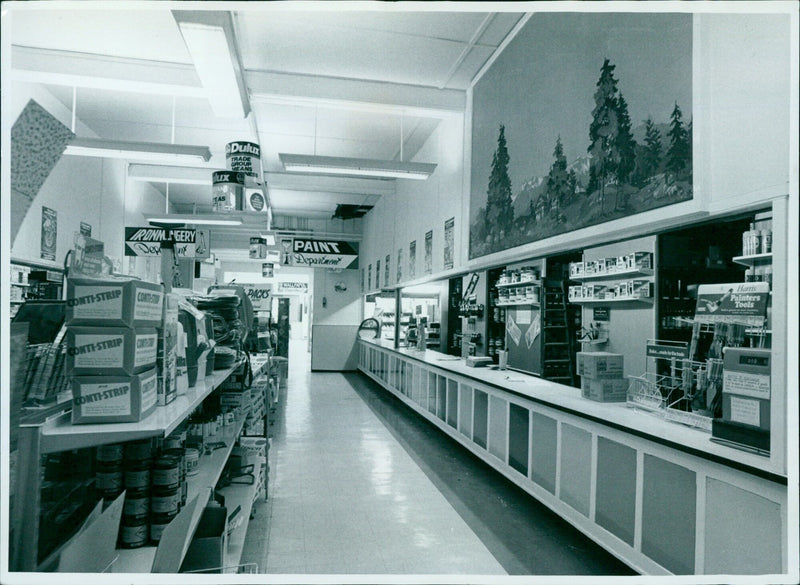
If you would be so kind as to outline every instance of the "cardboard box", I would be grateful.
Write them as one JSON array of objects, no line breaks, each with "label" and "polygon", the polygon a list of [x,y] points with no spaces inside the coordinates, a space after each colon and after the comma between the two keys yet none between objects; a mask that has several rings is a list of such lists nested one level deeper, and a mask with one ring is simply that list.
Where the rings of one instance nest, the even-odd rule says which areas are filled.
[{"label": "cardboard box", "polygon": [[603,380],[623,377],[624,356],[621,354],[606,352],[577,352],[577,372],[580,376],[597,380]]},{"label": "cardboard box", "polygon": [[66,362],[68,375],[78,376],[115,375],[132,375],[151,369],[156,365],[158,335],[155,329],[149,328],[132,329],[125,327],[93,327],[69,326],[66,334],[67,348]]},{"label": "cardboard box", "polygon": [[625,266],[625,270],[649,270],[653,269],[653,260],[651,252],[635,252],[624,256]]},{"label": "cardboard box", "polygon": [[653,283],[648,280],[633,280],[629,282],[630,297],[639,298],[651,298],[653,295]]},{"label": "cardboard box", "polygon": [[164,293],[161,285],[143,281],[109,277],[104,279],[86,278],[69,278],[67,282],[67,295],[65,324],[76,325],[139,327],[156,327],[161,325]]},{"label": "cardboard box", "polygon": [[225,564],[225,558],[227,550],[227,508],[218,506],[207,506],[203,511],[193,538],[189,546],[180,568],[181,572],[204,570],[208,572],[220,573]]},{"label": "cardboard box", "polygon": [[570,262],[569,265],[569,273],[571,278],[580,278],[584,276],[584,262]]},{"label": "cardboard box", "polygon": [[591,400],[603,402],[624,402],[627,398],[628,380],[623,378],[609,379],[595,379],[583,377],[581,381],[581,386],[582,396]]},{"label": "cardboard box", "polygon": [[130,376],[80,376],[72,379],[73,404],[72,413],[72,424],[80,424],[137,422],[145,418],[155,409],[157,376],[154,368],[146,372]]}]

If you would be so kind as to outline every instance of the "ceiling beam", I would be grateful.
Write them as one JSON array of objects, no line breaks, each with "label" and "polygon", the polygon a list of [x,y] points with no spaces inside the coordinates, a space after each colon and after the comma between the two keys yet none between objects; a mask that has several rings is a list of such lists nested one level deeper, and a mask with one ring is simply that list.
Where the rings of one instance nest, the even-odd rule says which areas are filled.
[{"label": "ceiling beam", "polygon": [[466,91],[373,81],[248,70],[246,76],[251,97],[251,101],[292,105],[305,105],[315,107],[326,107],[423,117],[444,118],[463,115],[466,107]]},{"label": "ceiling beam", "polygon": [[14,45],[12,49],[11,74],[14,79],[36,83],[161,95],[171,95],[187,97],[205,98],[205,91],[192,65],[115,57],[66,51],[34,48]]}]

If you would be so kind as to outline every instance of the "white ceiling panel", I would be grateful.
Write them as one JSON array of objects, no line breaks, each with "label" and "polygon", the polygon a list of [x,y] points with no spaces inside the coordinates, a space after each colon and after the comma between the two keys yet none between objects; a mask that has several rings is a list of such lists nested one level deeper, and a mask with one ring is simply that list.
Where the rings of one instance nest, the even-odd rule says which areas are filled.
[{"label": "white ceiling panel", "polygon": [[105,3],[106,9],[85,8],[78,3],[70,3],[69,9],[53,8],[54,4],[34,6],[32,10],[15,10],[12,17],[11,42],[18,45],[104,55],[189,64],[191,60],[167,4],[151,3],[147,9],[142,8],[142,3],[119,3]]},{"label": "white ceiling panel", "polygon": [[498,47],[507,36],[509,32],[524,15],[524,13],[508,12],[499,12],[494,14],[492,19],[479,39],[479,43],[488,46]]},{"label": "white ceiling panel", "polygon": [[449,80],[446,87],[456,89],[456,88],[469,87],[470,83],[477,73],[493,53],[494,49],[489,47],[481,46],[475,46],[469,52],[461,64]]}]

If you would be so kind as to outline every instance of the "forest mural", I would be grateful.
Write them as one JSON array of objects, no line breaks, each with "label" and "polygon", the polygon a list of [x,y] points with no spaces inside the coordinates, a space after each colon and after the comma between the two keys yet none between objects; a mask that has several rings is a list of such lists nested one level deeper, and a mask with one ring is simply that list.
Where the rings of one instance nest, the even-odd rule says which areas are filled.
[{"label": "forest mural", "polygon": [[692,45],[691,15],[665,14],[535,14],[475,87],[473,94],[473,149],[470,221],[470,259],[569,231],[691,199],[692,191],[691,49]]}]

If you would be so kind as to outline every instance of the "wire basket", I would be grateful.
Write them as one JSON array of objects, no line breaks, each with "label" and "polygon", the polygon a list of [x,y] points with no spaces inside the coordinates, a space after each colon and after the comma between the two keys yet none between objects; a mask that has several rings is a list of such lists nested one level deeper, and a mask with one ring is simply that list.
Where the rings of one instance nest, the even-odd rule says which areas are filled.
[{"label": "wire basket", "polygon": [[628,406],[639,408],[651,411],[660,411],[665,409],[667,405],[667,401],[664,394],[669,395],[669,392],[662,393],[662,389],[669,391],[678,388],[673,377],[664,375],[659,375],[653,372],[646,372],[640,376],[629,376],[629,385],[626,402]]}]

